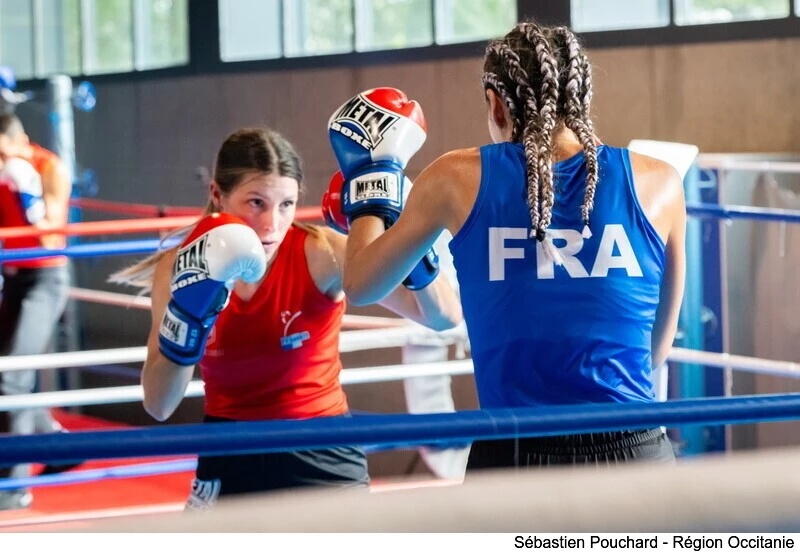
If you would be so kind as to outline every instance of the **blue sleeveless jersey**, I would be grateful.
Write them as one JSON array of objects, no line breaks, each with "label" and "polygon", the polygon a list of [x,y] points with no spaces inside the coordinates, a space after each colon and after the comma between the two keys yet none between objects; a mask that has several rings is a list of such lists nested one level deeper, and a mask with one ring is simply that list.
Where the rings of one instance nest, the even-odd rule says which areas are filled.
[{"label": "blue sleeveless jersey", "polygon": [[586,166],[582,152],[554,166],[556,193],[550,232],[564,259],[564,266],[556,266],[545,257],[540,243],[530,238],[531,222],[526,200],[525,155],[521,144],[503,143],[481,147],[481,183],[474,207],[463,226],[450,243],[459,282],[464,313],[469,334],[479,400],[482,408],[601,402],[652,401],[651,358],[651,334],[657,308],[665,258],[665,245],[641,209],[635,192],[628,150],[602,146],[597,150],[600,175],[590,219],[592,238],[582,239],[581,207],[585,190]]}]

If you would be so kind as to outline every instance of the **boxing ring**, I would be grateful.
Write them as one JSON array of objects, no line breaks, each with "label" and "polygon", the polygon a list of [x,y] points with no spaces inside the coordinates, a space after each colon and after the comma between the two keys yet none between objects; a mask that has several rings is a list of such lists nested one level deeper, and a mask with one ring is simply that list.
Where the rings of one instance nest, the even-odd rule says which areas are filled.
[{"label": "boxing ring", "polygon": [[[180,487],[169,501],[82,512],[0,511],[0,530],[41,530],[81,522],[82,528],[101,531],[376,531],[397,532],[672,531],[687,532],[800,530],[800,480],[795,479],[800,450],[786,449],[703,458],[684,457],[673,470],[642,465],[610,469],[568,469],[526,474],[490,473],[468,477],[466,481],[376,481],[369,495],[362,492],[299,492],[250,497],[237,503],[222,502],[212,515],[184,518]],[[112,491],[117,483],[138,478],[172,476],[188,482],[199,454],[248,453],[359,444],[373,452],[433,446],[464,446],[474,440],[661,427],[692,433],[702,427],[800,420],[800,394],[733,395],[728,386],[717,392],[711,376],[741,374],[800,379],[800,363],[732,354],[729,343],[701,350],[693,341],[702,318],[695,312],[685,330],[685,346],[672,348],[669,359],[680,395],[656,404],[612,404],[429,414],[358,415],[351,419],[125,427],[100,422],[88,430],[21,437],[0,437],[0,467],[24,462],[53,463],[88,461],[98,464],[58,475],[0,480],[0,491],[33,487],[35,505],[38,493],[47,489],[84,488],[105,480]],[[444,345],[461,345],[467,340],[464,327],[438,334],[403,319],[349,315],[344,317],[340,348],[342,353],[397,347],[434,341]],[[71,223],[63,232],[77,238],[115,234],[165,232],[194,222],[200,210],[193,207],[159,207],[80,199],[75,202],[84,210],[115,212],[140,219]],[[718,239],[704,233],[695,236],[706,250],[713,244],[724,267],[724,229],[732,219],[800,224],[800,212],[721,204],[702,198],[689,201],[687,210],[700,231],[707,224],[722,231]],[[0,373],[29,368],[54,369],[141,363],[147,354],[145,346],[0,358]],[[0,411],[35,407],[62,408],[141,401],[141,386],[119,386],[0,397]],[[340,378],[344,385],[390,382],[418,376],[465,375],[472,373],[472,361],[466,358],[434,363],[345,368]],[[160,239],[133,240],[71,244],[62,251],[72,258],[147,254],[159,247]],[[132,311],[149,309],[148,297],[72,287],[70,297],[77,302],[127,307]],[[718,184],[728,172],[742,170],[702,156],[694,171],[715,171]],[[698,288],[726,288],[726,279],[706,286],[717,266],[706,263]],[[800,173],[800,165],[787,163],[747,170]],[[50,256],[54,251],[34,249],[13,252],[14,259]],[[0,239],[38,233],[27,229],[0,229]],[[186,397],[203,397],[203,382],[194,379],[187,389]],[[312,208],[298,210],[298,220],[316,220],[320,212]],[[757,486],[741,478],[757,474],[761,479]],[[722,293],[717,314],[724,316]],[[0,251],[0,263],[13,255]],[[338,516],[344,503],[348,516]],[[713,262],[713,251],[702,259]]]}]

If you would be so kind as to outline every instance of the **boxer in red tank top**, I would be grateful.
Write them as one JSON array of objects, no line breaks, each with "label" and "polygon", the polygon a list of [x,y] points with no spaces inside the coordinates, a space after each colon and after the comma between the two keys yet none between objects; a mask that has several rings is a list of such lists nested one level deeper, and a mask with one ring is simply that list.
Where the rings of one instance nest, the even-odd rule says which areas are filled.
[{"label": "boxer in red tank top", "polygon": [[[65,168],[56,154],[30,141],[20,120],[13,114],[2,114],[0,118],[0,169],[6,160],[19,159],[27,161],[39,175],[41,180],[41,190],[37,193],[44,207],[44,214],[33,221],[20,200],[19,193],[7,179],[0,183],[0,227],[11,227],[33,225],[43,229],[62,228],[67,222],[71,185]],[[63,248],[66,244],[64,236],[59,233],[45,236],[7,239],[3,243],[3,249],[38,248]],[[36,258],[35,260],[7,261],[3,263],[3,267],[24,268],[52,268],[66,265],[68,258],[61,256]]]},{"label": "boxer in red tank top", "polygon": [[[0,227],[33,226],[43,229],[61,228],[66,224],[71,185],[63,165],[55,154],[30,142],[19,119],[15,115],[3,114],[0,118]],[[32,355],[44,352],[67,302],[68,275],[66,257],[54,256],[30,260],[8,260],[2,263],[3,293],[0,303],[0,356]],[[62,429],[46,408],[35,408],[0,414],[0,433],[14,432],[20,434],[46,433]],[[17,395],[33,393],[36,383],[36,369],[0,374],[0,395]],[[3,242],[2,251],[7,252],[23,248],[59,248],[65,245],[64,236],[53,234],[48,236],[9,239]],[[32,497],[27,490],[0,491],[0,510],[23,508],[30,504]],[[0,470],[0,477],[30,475],[30,465]],[[65,470],[65,466],[48,466],[47,473]]]},{"label": "boxer in red tank top", "polygon": [[347,400],[338,379],[342,367],[338,352],[341,321],[345,308],[344,299],[334,300],[319,290],[309,271],[305,247],[309,237],[309,230],[291,226],[281,244],[269,272],[250,300],[244,302],[234,290],[228,306],[219,316],[213,329],[200,365],[206,388],[205,406],[207,414],[235,420],[287,419],[342,415],[348,411]]},{"label": "boxer in red tank top", "polygon": [[[152,326],[148,342],[148,356],[142,371],[145,409],[160,422],[168,418],[180,404],[196,363],[200,366],[205,384],[205,420],[209,422],[270,419],[349,418],[347,400],[338,378],[342,367],[338,349],[341,321],[345,308],[341,273],[348,237],[331,229],[293,223],[303,179],[301,161],[291,144],[273,130],[241,129],[228,136],[217,153],[207,213],[218,211],[224,215],[204,218],[179,248],[162,252],[111,277],[114,281],[143,286],[152,284]],[[365,485],[368,481],[365,453],[356,446],[283,453],[200,457],[188,508],[207,509],[221,496],[307,486],[336,486]],[[396,313],[436,329],[447,329],[462,321],[457,295],[441,276],[416,292],[401,286],[380,303]],[[266,258],[264,275],[253,282],[251,270],[260,264],[243,244],[254,240],[236,228],[241,222],[254,232]],[[197,257],[199,245],[210,245],[226,234],[242,236],[235,246],[243,253],[224,252],[224,264],[216,258],[223,254],[210,248]],[[232,275],[236,277],[239,268],[247,268],[247,279],[236,280],[224,309],[208,302]],[[202,268],[232,271],[217,280],[187,280]],[[201,342],[187,342],[175,333],[182,325],[196,331]]]}]

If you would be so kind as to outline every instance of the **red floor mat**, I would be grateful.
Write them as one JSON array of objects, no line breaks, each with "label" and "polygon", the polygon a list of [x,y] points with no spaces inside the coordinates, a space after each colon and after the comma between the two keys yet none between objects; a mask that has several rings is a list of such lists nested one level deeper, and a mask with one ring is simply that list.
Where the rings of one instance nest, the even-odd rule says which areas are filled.
[{"label": "red floor mat", "polygon": [[[30,508],[23,510],[9,510],[0,512],[0,528],[5,531],[22,527],[26,530],[37,524],[65,522],[73,522],[70,528],[79,527],[81,518],[111,517],[118,514],[148,513],[179,510],[188,496],[194,472],[180,472],[167,474],[131,478],[109,479],[70,485],[39,487],[32,489],[34,499]],[[54,416],[69,430],[96,430],[126,428],[128,425],[54,410]],[[179,458],[137,458],[91,461],[81,465],[74,471],[113,467],[140,463],[175,460]],[[37,466],[33,471],[37,473],[41,466]],[[51,524],[48,529],[54,528]]]},{"label": "red floor mat", "polygon": [[[193,471],[121,479],[107,479],[70,485],[41,487],[33,488],[33,505],[29,509],[0,511],[0,532],[20,532],[78,530],[88,527],[93,520],[138,515],[181,511],[189,494]],[[70,431],[126,428],[128,425],[54,410],[53,415]],[[459,484],[455,481],[428,480],[396,483],[385,481],[372,481],[371,492],[377,492],[410,488],[446,486]],[[163,457],[90,461],[78,467],[75,471],[122,466],[151,462],[168,461],[185,458]],[[37,473],[42,466],[36,466],[33,472]]]}]

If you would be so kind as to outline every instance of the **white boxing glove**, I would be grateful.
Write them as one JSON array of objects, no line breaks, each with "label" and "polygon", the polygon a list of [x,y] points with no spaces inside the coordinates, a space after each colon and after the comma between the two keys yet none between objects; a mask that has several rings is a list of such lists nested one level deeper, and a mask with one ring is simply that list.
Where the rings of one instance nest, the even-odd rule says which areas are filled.
[{"label": "white boxing glove", "polygon": [[41,221],[45,216],[45,204],[43,198],[42,180],[40,175],[29,161],[20,158],[8,158],[0,169],[0,182],[4,183],[10,190],[17,193],[20,207],[28,223],[33,225]]},{"label": "white boxing glove", "polygon": [[184,366],[196,364],[202,357],[208,335],[218,315],[227,304],[235,281],[256,282],[264,276],[267,263],[263,245],[255,231],[237,217],[227,214],[213,214],[202,219],[180,247],[176,256],[170,288],[172,296],[167,308],[160,328],[159,343],[160,350],[169,360]]}]

